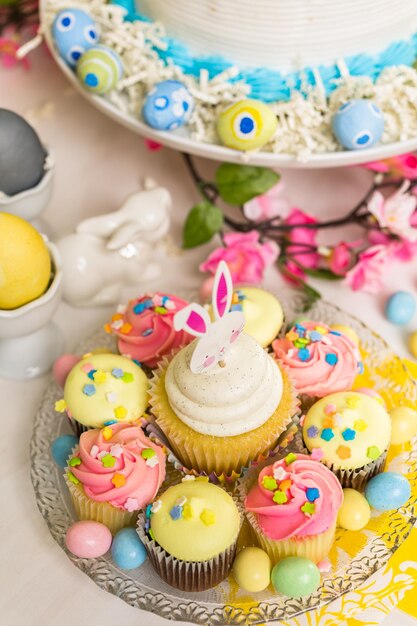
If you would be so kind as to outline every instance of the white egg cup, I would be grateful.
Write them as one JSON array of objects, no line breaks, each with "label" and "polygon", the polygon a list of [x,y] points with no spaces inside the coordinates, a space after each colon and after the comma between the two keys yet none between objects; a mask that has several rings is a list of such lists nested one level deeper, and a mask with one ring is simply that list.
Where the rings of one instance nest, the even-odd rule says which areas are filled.
[{"label": "white egg cup", "polygon": [[52,151],[45,147],[47,154],[45,159],[44,174],[40,182],[34,187],[11,196],[4,194],[0,194],[0,212],[9,213],[22,218],[33,223],[39,216],[49,203],[52,194],[54,177],[55,163],[54,155]]},{"label": "white egg cup", "polygon": [[0,377],[17,380],[26,380],[35,378],[49,371],[57,357],[63,352],[64,341],[61,332],[51,319],[61,299],[62,275],[62,266],[60,256],[55,245],[47,241],[52,263],[52,280],[46,292],[34,301],[13,310],[0,310]]}]

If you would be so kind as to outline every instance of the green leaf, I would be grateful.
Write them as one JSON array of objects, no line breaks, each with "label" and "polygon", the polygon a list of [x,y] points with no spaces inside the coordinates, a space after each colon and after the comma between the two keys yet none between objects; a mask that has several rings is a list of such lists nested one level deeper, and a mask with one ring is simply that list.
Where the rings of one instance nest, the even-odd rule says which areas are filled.
[{"label": "green leaf", "polygon": [[227,163],[222,163],[217,170],[215,177],[217,188],[222,199],[229,204],[240,206],[244,204],[255,197],[265,193],[280,181],[280,175],[273,171],[267,168]]},{"label": "green leaf", "polygon": [[302,267],[302,270],[309,276],[321,279],[331,280],[335,281],[336,280],[341,280],[345,276],[336,274],[329,269],[325,268],[318,269],[314,269]]},{"label": "green leaf", "polygon": [[223,225],[223,215],[220,209],[206,200],[194,206],[189,213],[185,222],[183,232],[183,247],[187,249],[201,245],[211,240],[214,235],[219,232]]},{"label": "green leaf", "polygon": [[312,307],[317,300],[321,299],[321,294],[315,289],[308,284],[303,282],[301,287],[304,292],[306,298],[305,302],[302,307],[302,313],[308,312]]}]

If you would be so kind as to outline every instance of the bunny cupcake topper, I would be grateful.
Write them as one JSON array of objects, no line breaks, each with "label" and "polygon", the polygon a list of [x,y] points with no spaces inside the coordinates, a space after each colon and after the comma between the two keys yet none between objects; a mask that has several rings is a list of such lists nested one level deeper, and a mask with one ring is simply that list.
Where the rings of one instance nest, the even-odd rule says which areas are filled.
[{"label": "bunny cupcake topper", "polygon": [[184,330],[190,334],[200,338],[193,353],[190,364],[191,371],[195,373],[203,373],[219,365],[224,367],[226,354],[242,332],[245,323],[244,314],[240,311],[230,311],[233,294],[233,286],[230,271],[226,263],[222,260],[218,265],[214,280],[212,299],[212,305],[215,321],[211,321],[209,314],[205,308],[197,303],[193,303],[177,312],[174,318],[174,327],[177,331]]}]

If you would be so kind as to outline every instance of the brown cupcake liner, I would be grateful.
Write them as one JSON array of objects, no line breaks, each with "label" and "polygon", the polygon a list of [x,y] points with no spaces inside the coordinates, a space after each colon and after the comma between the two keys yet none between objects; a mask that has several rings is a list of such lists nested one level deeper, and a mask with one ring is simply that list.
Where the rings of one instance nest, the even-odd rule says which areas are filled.
[{"label": "brown cupcake liner", "polygon": [[250,490],[256,483],[260,470],[270,463],[263,463],[261,468],[249,471],[244,478],[240,479],[236,494],[243,509],[250,526],[252,536],[255,543],[269,555],[273,564],[285,558],[292,556],[307,558],[317,563],[327,557],[335,540],[336,522],[336,516],[332,525],[326,530],[315,535],[303,536],[296,536],[280,540],[275,540],[267,537],[259,524],[256,516],[253,512],[246,510],[244,503],[247,495]]},{"label": "brown cupcake liner", "polygon": [[[334,473],[343,488],[352,488],[359,491],[364,491],[367,482],[374,476],[383,472],[385,463],[387,456],[387,450],[376,459],[359,468],[355,468],[349,469],[337,467],[337,465],[323,459],[320,461]],[[298,453],[311,456],[311,453],[305,445],[300,430],[294,438],[294,444]]]},{"label": "brown cupcake liner", "polygon": [[283,393],[280,404],[268,420],[258,428],[240,435],[229,437],[217,437],[198,433],[186,425],[176,416],[169,403],[165,388],[165,375],[170,359],[165,358],[154,373],[154,377],[151,382],[150,401],[156,424],[163,433],[173,454],[184,468],[194,473],[213,476],[220,481],[230,478],[233,480],[254,461],[261,460],[269,455],[279,444],[280,436],[287,430],[298,411],[298,402],[291,379],[286,369],[279,364],[283,379]]}]

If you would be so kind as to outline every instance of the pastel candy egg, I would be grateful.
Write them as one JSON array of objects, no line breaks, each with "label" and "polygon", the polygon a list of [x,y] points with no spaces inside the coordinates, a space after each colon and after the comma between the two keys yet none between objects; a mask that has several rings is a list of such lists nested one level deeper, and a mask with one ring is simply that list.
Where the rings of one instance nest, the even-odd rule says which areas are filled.
[{"label": "pastel candy egg", "polygon": [[349,326],[344,325],[340,324],[334,324],[329,327],[333,330],[341,333],[345,336],[349,338],[355,346],[359,346],[359,338],[357,334],[354,330],[354,329]]},{"label": "pastel candy egg", "polygon": [[359,492],[354,489],[346,488],[342,490],[344,495],[343,503],[338,513],[337,522],[338,526],[347,530],[357,531],[365,527],[369,521],[371,513],[370,507],[364,496]]},{"label": "pastel candy egg", "polygon": [[55,18],[52,28],[52,35],[57,49],[60,55],[70,67],[74,68],[82,54],[90,48],[98,43],[99,37],[99,30],[97,25],[91,16],[83,10],[71,8],[59,12]]},{"label": "pastel candy egg", "polygon": [[112,536],[110,530],[103,524],[98,522],[87,520],[75,522],[68,528],[65,541],[69,551],[76,556],[83,558],[96,558],[105,554],[110,548],[112,540]]},{"label": "pastel candy egg", "polygon": [[63,388],[67,377],[72,368],[80,361],[80,357],[72,354],[63,354],[56,360],[53,366],[53,375],[56,382]]},{"label": "pastel candy egg", "polygon": [[113,560],[117,566],[124,570],[131,570],[137,568],[143,564],[147,557],[146,550],[137,533],[134,528],[122,528],[114,537],[111,548],[111,553]]},{"label": "pastel candy egg", "polygon": [[271,139],[275,132],[277,127],[277,118],[269,106],[256,100],[247,99],[237,102],[218,115],[217,128],[218,135],[222,144],[230,148],[243,151],[255,149],[263,146]]},{"label": "pastel candy egg", "polygon": [[51,447],[51,454],[54,460],[61,468],[65,468],[67,464],[67,460],[71,454],[76,445],[78,445],[78,438],[74,435],[69,434],[65,434],[58,437],[52,442]]},{"label": "pastel candy egg", "polygon": [[267,553],[259,548],[253,547],[248,547],[239,552],[234,561],[232,571],[237,584],[243,589],[251,593],[259,592],[267,588],[270,582],[271,566],[271,562]]},{"label": "pastel candy egg", "polygon": [[391,444],[400,445],[411,440],[413,436],[417,433],[417,411],[405,406],[398,406],[390,412],[391,422]]},{"label": "pastel candy egg", "polygon": [[384,121],[382,112],[376,104],[370,100],[364,99],[354,99],[343,104],[334,115],[332,119],[332,130],[338,141],[342,146],[349,150],[359,150],[371,147],[380,140],[384,129]]},{"label": "pastel candy egg", "polygon": [[417,358],[417,330],[409,335],[408,342],[408,346],[411,353],[416,360]]},{"label": "pastel candy egg", "polygon": [[311,560],[301,557],[288,557],[278,562],[274,567],[271,574],[272,583],[277,592],[289,597],[303,597],[309,595],[315,591],[320,584],[320,572],[316,564]]},{"label": "pastel candy egg", "polygon": [[114,89],[123,75],[123,66],[120,58],[116,52],[105,46],[97,46],[92,48],[82,55],[77,64],[76,69],[77,76],[87,90],[99,94],[105,94]]},{"label": "pastel candy egg", "polygon": [[187,88],[181,82],[174,80],[166,80],[155,85],[153,89],[148,93],[143,106],[142,113],[145,122],[154,129],[166,131],[175,129],[187,123],[194,107],[194,100]]},{"label": "pastel candy egg", "polygon": [[407,502],[411,494],[411,489],[410,484],[406,477],[399,473],[391,472],[384,472],[373,477],[367,484],[365,488],[365,496],[370,506],[380,511],[387,511],[399,508]]},{"label": "pastel candy egg", "polygon": [[416,307],[415,299],[411,293],[404,291],[397,291],[389,297],[385,305],[385,315],[390,322],[396,325],[405,325],[411,320],[415,313]]}]

